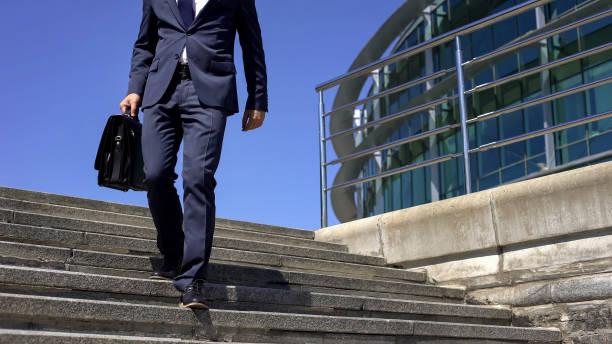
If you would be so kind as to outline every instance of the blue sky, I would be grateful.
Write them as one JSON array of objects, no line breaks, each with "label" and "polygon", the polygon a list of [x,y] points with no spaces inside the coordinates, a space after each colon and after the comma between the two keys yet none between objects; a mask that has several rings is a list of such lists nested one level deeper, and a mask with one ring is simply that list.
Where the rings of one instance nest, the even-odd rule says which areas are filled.
[{"label": "blue sky", "polygon": [[[132,46],[137,34],[141,12],[141,0],[122,0],[86,1],[68,0],[40,1],[2,1],[0,15],[0,32],[4,32],[0,62],[0,101],[2,108],[0,119],[0,144],[1,154],[0,185],[130,204],[146,205],[146,195],[141,192],[122,192],[98,187],[93,163],[102,130],[109,115],[119,113],[118,104],[125,94]],[[216,177],[217,217],[228,218],[308,229],[319,229],[319,193],[317,96],[314,90],[315,85],[345,72],[363,46],[404,0],[375,1],[371,0],[257,0],[268,68],[270,111],[262,128],[245,133],[240,130],[242,113],[228,119],[220,165]],[[236,65],[239,70],[238,83],[241,111],[246,99],[246,88],[242,70],[240,50],[236,49]],[[177,188],[182,197],[182,181],[179,177]],[[180,176],[182,159],[176,169]],[[338,223],[332,214],[330,224]]]}]

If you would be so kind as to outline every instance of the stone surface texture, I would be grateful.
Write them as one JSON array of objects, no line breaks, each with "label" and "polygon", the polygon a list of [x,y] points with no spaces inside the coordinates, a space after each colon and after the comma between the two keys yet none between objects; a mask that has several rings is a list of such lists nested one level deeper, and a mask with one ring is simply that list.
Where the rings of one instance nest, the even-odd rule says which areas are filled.
[{"label": "stone surface texture", "polygon": [[424,268],[428,274],[428,280],[443,285],[467,287],[467,302],[478,304],[499,304],[513,306],[514,319],[521,319],[519,324],[533,326],[554,326],[562,329],[565,343],[605,343],[609,341],[612,316],[610,310],[612,295],[612,161],[583,168],[507,185],[460,197],[388,213],[319,230],[315,234],[316,240],[348,245],[349,252],[375,252],[389,263],[420,271]]},{"label": "stone surface texture", "polygon": [[[562,333],[556,328],[514,325],[512,307],[485,304],[466,305],[466,287],[437,285],[428,281],[426,271],[387,264],[385,246],[395,252],[407,248],[405,240],[425,245],[418,235],[404,236],[401,230],[406,217],[399,213],[385,221],[376,220],[377,228],[392,228],[392,231],[368,234],[378,242],[380,252],[350,252],[346,244],[314,241],[315,232],[223,219],[219,220],[206,282],[203,290],[209,310],[194,310],[177,307],[180,294],[169,281],[151,280],[148,274],[162,264],[154,241],[156,234],[145,208],[0,187],[0,343],[217,343],[221,342],[302,344],[367,343],[455,343],[491,344],[512,343],[559,343]],[[466,237],[465,243],[445,243],[445,250],[464,249],[488,250],[495,235],[474,230],[485,227],[492,210],[487,199],[477,199],[470,208],[481,221],[455,219],[458,235]],[[421,231],[436,225],[437,235],[443,234],[444,222],[437,220],[451,215],[452,209],[462,206],[450,201],[451,208],[439,207],[433,216],[422,216],[419,220]],[[564,281],[568,286],[588,288],[593,297],[608,294],[599,287],[606,278],[595,281]],[[557,290],[561,285],[548,287],[550,299],[575,299],[577,295]],[[460,246],[469,241],[473,241],[472,247]],[[427,253],[423,248],[416,256]]]}]

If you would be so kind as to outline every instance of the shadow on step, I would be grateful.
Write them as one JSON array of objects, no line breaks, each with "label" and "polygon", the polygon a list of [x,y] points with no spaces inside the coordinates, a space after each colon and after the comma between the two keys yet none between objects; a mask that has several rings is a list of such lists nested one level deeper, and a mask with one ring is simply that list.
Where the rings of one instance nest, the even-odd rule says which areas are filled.
[{"label": "shadow on step", "polygon": [[[211,262],[208,266],[207,277],[207,282],[236,285],[244,285],[256,287],[262,287],[280,289],[294,289],[289,287],[290,281],[290,273],[272,269],[249,266],[215,263]],[[158,257],[150,257],[151,271],[160,267],[162,263],[162,259]]]}]

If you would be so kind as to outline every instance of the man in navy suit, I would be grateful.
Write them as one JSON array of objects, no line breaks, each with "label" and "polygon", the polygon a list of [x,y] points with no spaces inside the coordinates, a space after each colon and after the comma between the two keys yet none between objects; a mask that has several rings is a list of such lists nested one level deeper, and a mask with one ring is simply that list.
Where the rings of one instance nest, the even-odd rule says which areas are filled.
[{"label": "man in navy suit", "polygon": [[[254,0],[143,0],[143,11],[140,32],[134,46],[127,96],[120,104],[121,111],[137,118],[139,107],[143,113],[142,145],[149,206],[158,234],[157,245],[164,258],[163,264],[150,277],[157,279],[174,279],[174,286],[182,292],[180,307],[206,308],[202,288],[211,251],[215,221],[215,172],[219,162],[227,116],[238,112],[234,54],[234,44],[237,31],[242,49],[248,96],[241,129],[246,131],[261,127],[268,108],[266,67],[261,35]],[[184,216],[174,183],[178,176],[174,171],[180,143],[184,141],[183,160]]]}]

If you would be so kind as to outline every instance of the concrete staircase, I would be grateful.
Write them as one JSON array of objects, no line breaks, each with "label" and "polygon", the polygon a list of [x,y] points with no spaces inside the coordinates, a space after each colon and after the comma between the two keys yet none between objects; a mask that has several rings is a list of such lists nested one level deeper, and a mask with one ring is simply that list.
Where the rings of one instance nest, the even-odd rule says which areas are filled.
[{"label": "concrete staircase", "polygon": [[0,343],[200,343],[208,341],[246,343],[545,343],[560,341],[560,332],[555,329],[511,327],[512,311],[507,308],[464,305],[464,290],[426,284],[426,273],[386,267],[382,258],[351,254],[341,245],[314,241],[311,231],[218,219],[206,291],[211,307],[210,311],[195,311],[177,308],[178,293],[169,282],[146,279],[153,267],[159,263],[155,242],[156,233],[147,208],[0,187]]}]

